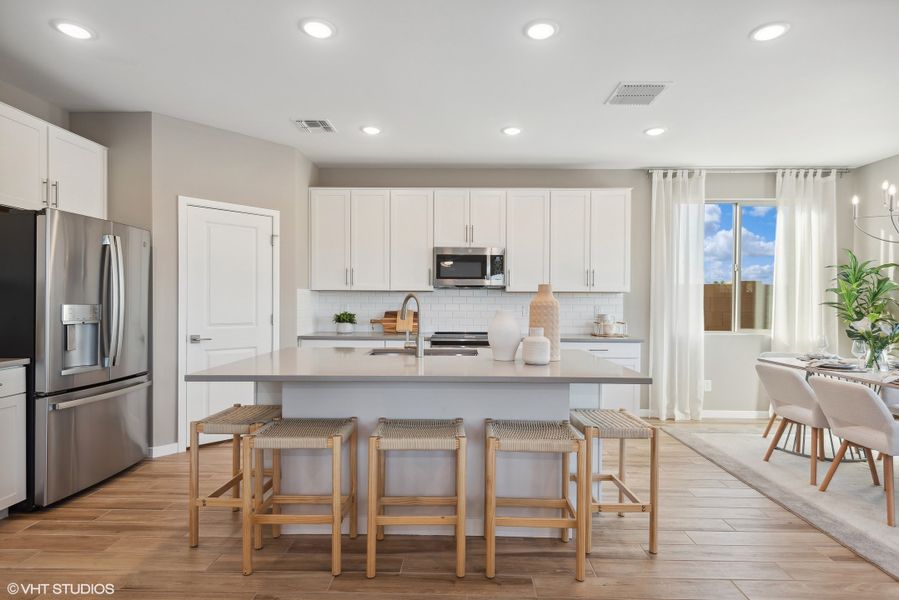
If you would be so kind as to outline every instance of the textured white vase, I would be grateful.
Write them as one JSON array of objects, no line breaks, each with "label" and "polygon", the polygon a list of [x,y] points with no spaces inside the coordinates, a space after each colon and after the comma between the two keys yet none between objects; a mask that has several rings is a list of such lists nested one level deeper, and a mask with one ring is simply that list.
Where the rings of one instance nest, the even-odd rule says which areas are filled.
[{"label": "textured white vase", "polygon": [[488,341],[492,351],[494,360],[503,361],[514,361],[516,352],[521,341],[521,336],[518,324],[514,317],[509,311],[499,310],[496,313],[488,328]]},{"label": "textured white vase", "polygon": [[551,344],[549,340],[544,336],[542,327],[530,327],[529,334],[522,342],[522,351],[524,362],[530,365],[547,365],[550,361]]},{"label": "textured white vase", "polygon": [[337,323],[337,333],[342,334],[354,333],[354,324],[350,323]]},{"label": "textured white vase", "polygon": [[538,284],[538,292],[530,303],[529,316],[529,327],[543,327],[544,335],[550,342],[551,347],[550,356],[550,361],[560,361],[560,302],[552,295],[552,288],[550,284]]}]

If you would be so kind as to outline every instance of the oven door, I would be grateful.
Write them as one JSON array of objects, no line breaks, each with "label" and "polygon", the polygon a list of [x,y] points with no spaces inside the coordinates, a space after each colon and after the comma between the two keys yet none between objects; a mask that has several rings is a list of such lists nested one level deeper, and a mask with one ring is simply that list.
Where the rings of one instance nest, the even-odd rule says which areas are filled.
[{"label": "oven door", "polygon": [[486,287],[489,282],[489,254],[486,248],[464,248],[436,247],[434,251],[434,259],[435,287]]}]

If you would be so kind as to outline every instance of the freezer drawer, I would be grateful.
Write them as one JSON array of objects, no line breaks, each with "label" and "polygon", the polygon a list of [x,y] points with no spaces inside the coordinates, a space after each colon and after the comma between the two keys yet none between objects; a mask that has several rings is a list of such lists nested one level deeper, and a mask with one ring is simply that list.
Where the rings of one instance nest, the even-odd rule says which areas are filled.
[{"label": "freezer drawer", "polygon": [[151,384],[145,376],[124,382],[112,384],[87,392],[72,393],[53,397],[37,397],[36,411],[35,503],[43,507],[97,483],[140,461],[146,454],[148,444],[149,388]]}]

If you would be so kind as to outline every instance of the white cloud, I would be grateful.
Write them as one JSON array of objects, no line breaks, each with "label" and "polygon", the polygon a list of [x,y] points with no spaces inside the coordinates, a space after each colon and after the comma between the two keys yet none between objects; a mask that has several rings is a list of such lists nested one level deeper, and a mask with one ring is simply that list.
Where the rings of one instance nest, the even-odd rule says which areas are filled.
[{"label": "white cloud", "polygon": [[749,209],[750,215],[756,217],[762,217],[766,215],[775,208],[771,206],[754,206]]},{"label": "white cloud", "polygon": [[766,256],[773,256],[775,244],[773,240],[769,240],[745,228],[742,228],[741,247],[741,251],[744,257],[749,256],[753,257]]},{"label": "white cloud", "polygon": [[733,254],[733,229],[721,229],[705,237],[704,242],[704,251],[706,259],[717,260],[731,261]]},{"label": "white cloud", "polygon": [[721,209],[719,204],[705,204],[705,236],[711,235],[720,229],[721,214]]},{"label": "white cloud", "polygon": [[771,283],[773,271],[773,264],[757,264],[742,268],[741,275],[742,281],[760,281],[766,283]]},{"label": "white cloud", "polygon": [[707,258],[704,265],[704,278],[706,283],[721,282],[728,282],[732,281],[732,265],[730,261],[726,261],[711,259]]}]

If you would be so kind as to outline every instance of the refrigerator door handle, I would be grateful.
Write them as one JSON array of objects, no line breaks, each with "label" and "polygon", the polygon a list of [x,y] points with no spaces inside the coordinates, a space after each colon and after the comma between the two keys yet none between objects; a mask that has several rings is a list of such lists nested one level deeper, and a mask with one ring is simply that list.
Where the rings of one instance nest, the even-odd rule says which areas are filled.
[{"label": "refrigerator door handle", "polygon": [[115,351],[116,336],[117,306],[115,295],[115,280],[116,274],[114,268],[114,235],[102,235],[101,243],[103,247],[103,270],[101,276],[101,301],[103,305],[103,313],[101,321],[104,367],[110,367]]},{"label": "refrigerator door handle", "polygon": [[124,341],[124,331],[126,303],[125,300],[125,272],[122,248],[121,236],[113,236],[115,248],[115,258],[117,275],[116,280],[117,313],[116,332],[116,342],[115,353],[112,359],[112,365],[115,366],[118,362],[119,357]]},{"label": "refrigerator door handle", "polygon": [[55,411],[69,409],[93,403],[134,392],[151,386],[152,384],[149,380],[141,383],[92,396],[78,399],[48,404],[48,410]]}]

